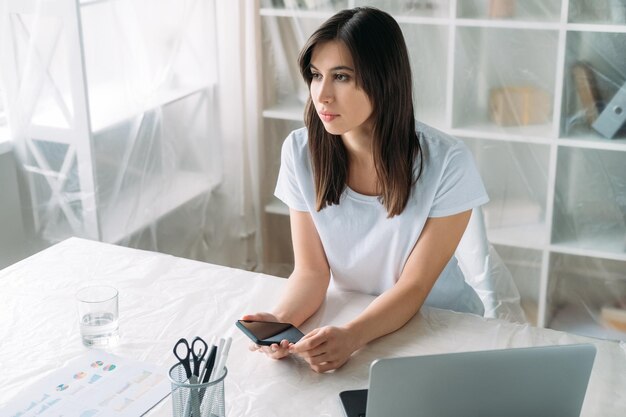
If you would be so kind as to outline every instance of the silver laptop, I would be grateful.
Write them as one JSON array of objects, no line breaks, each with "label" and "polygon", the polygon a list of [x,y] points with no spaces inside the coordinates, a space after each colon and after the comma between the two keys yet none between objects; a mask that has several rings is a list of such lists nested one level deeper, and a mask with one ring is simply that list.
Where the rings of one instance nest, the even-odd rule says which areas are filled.
[{"label": "silver laptop", "polygon": [[343,391],[340,396],[347,417],[416,417],[420,416],[435,417],[578,417],[583,403],[597,348],[589,344],[576,345],[535,347],[383,359],[374,361],[370,368],[369,390]]}]

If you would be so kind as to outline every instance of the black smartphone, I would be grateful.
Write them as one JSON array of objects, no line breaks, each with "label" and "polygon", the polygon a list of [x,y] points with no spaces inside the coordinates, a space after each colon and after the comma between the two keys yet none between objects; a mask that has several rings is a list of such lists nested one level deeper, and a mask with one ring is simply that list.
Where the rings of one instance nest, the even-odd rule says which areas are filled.
[{"label": "black smartphone", "polygon": [[258,321],[238,320],[235,325],[240,329],[256,344],[261,345],[269,346],[275,343],[279,345],[281,341],[286,339],[291,343],[296,343],[304,336],[303,333],[290,323],[283,323]]}]

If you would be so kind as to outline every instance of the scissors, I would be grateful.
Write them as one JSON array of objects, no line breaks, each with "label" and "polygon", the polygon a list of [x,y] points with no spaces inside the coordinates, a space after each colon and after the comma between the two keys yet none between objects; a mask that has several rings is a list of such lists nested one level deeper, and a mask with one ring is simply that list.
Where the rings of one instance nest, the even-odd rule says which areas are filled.
[{"label": "scissors", "polygon": [[[190,345],[186,338],[181,338],[175,345],[173,349],[174,354],[183,366],[185,370],[187,378],[190,379],[193,374],[195,381],[200,375],[200,370],[202,361],[208,350],[208,344],[200,337],[198,336],[196,336]],[[193,371],[192,368],[192,363],[193,365]]]}]

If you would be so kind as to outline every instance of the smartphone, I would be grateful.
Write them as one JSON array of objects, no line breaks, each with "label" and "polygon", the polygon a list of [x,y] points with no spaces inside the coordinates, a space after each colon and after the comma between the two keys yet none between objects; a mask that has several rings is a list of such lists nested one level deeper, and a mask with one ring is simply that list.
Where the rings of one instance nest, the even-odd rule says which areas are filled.
[{"label": "smartphone", "polygon": [[275,343],[279,345],[281,341],[286,339],[291,343],[296,343],[304,336],[303,333],[290,323],[256,321],[238,320],[235,325],[240,329],[256,344],[261,345],[269,346]]}]

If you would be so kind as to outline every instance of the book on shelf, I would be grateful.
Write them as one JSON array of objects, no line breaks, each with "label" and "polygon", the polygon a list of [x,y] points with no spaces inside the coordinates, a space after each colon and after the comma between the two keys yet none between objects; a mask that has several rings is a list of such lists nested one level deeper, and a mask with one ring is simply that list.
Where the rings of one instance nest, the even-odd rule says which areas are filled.
[{"label": "book on shelf", "polygon": [[603,101],[598,89],[597,83],[592,66],[588,62],[580,61],[572,64],[571,71],[578,97],[585,113],[585,117],[589,126],[594,123],[603,109],[604,105]]},{"label": "book on shelf", "polygon": [[525,126],[535,124],[549,123],[552,111],[552,96],[542,89],[532,86],[503,86],[505,87],[492,88],[489,93],[489,115],[491,120],[496,124],[500,126]]}]

